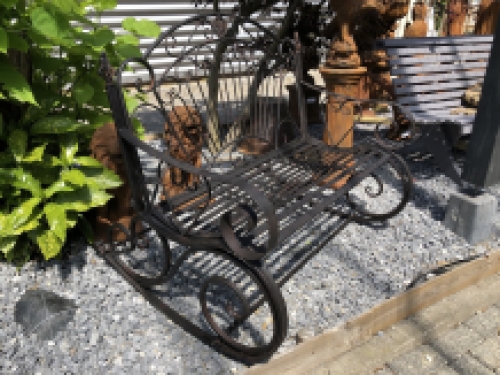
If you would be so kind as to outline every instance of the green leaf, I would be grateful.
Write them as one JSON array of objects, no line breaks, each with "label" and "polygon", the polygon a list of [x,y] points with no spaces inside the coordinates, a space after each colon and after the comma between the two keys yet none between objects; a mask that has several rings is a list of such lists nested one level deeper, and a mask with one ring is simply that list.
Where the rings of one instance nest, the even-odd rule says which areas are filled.
[{"label": "green leaf", "polygon": [[64,243],[52,230],[48,229],[49,230],[44,230],[39,232],[36,236],[36,242],[40,248],[40,249],[46,260],[53,258],[59,254],[61,250]]},{"label": "green leaf", "polygon": [[74,190],[76,188],[70,184],[66,181],[62,180],[58,180],[60,181],[57,181],[51,185],[44,191],[45,197],[47,199],[51,198],[54,194],[56,194],[60,192],[69,192]]},{"label": "green leaf", "polygon": [[71,184],[79,186],[83,186],[86,182],[86,177],[80,170],[76,169],[72,169],[70,170],[63,170],[61,173],[61,179],[64,181],[70,182]]},{"label": "green leaf", "polygon": [[58,26],[57,21],[53,14],[49,13],[45,8],[41,7],[34,7],[31,11],[30,16],[32,23],[32,27],[40,33],[45,36],[49,38],[59,39],[60,35],[60,31]]},{"label": "green leaf", "polygon": [[135,36],[131,34],[125,34],[116,37],[116,41],[123,44],[127,44],[131,45],[136,46],[139,44],[139,39]]},{"label": "green leaf", "polygon": [[2,0],[2,6],[6,7],[7,8],[12,8],[16,6],[18,0]]},{"label": "green leaf", "polygon": [[45,143],[40,146],[36,147],[27,155],[21,160],[24,162],[30,163],[33,162],[41,162],[43,159],[44,154],[47,143]]},{"label": "green leaf", "polygon": [[4,85],[4,89],[6,89],[8,93],[9,97],[22,102],[32,103],[30,104],[38,105],[28,84],[24,77],[14,68],[8,63],[0,60],[0,83]]},{"label": "green leaf", "polygon": [[81,156],[74,158],[74,163],[78,165],[78,166],[89,167],[98,167],[102,168],[102,164],[100,162],[93,158],[89,156]]},{"label": "green leaf", "polygon": [[27,142],[28,138],[27,133],[21,130],[15,130],[9,134],[8,141],[9,147],[16,161],[21,161],[25,154],[27,146]]},{"label": "green leaf", "polygon": [[135,33],[142,36],[156,38],[161,31],[160,27],[154,22],[149,20],[144,19],[138,20],[132,17],[127,17],[122,21],[122,25],[124,29],[130,32]]},{"label": "green leaf", "polygon": [[30,198],[24,202],[10,213],[8,217],[7,226],[5,229],[10,231],[10,233],[0,232],[2,235],[13,234],[17,234],[17,229],[27,222],[31,217],[36,206],[41,202],[41,198]]},{"label": "green leaf", "polygon": [[11,236],[7,237],[0,237],[0,250],[7,256],[14,248],[16,244],[17,238],[17,236]]},{"label": "green leaf", "polygon": [[0,185],[11,185],[20,189],[26,190],[31,192],[34,197],[41,197],[43,193],[39,181],[34,178],[31,174],[24,170],[19,168],[15,169],[10,169],[2,168],[0,171]]},{"label": "green leaf", "polygon": [[116,43],[115,47],[119,55],[120,55],[124,58],[139,57],[141,56],[141,53],[140,49],[136,46],[126,44]]},{"label": "green leaf", "polygon": [[44,213],[46,217],[49,224],[50,229],[56,234],[59,239],[63,242],[66,240],[67,226],[66,228],[66,214],[64,209],[62,206],[52,203],[48,203],[44,208]]},{"label": "green leaf", "polygon": [[118,187],[122,185],[123,183],[118,175],[116,175],[113,171],[103,168],[101,164],[99,168],[80,167],[82,172],[83,172],[86,184],[90,186],[95,188],[106,189],[110,189]]},{"label": "green leaf", "polygon": [[6,31],[1,26],[0,29],[0,53],[7,53],[9,45],[9,39]]},{"label": "green leaf", "polygon": [[87,186],[77,189],[70,192],[64,192],[59,194],[54,198],[54,202],[63,206],[66,211],[71,210],[79,212],[83,212],[87,211],[91,208],[104,205],[112,196],[103,191]]},{"label": "green leaf", "polygon": [[100,28],[92,35],[89,41],[93,47],[101,47],[107,44],[112,42],[115,38],[115,34],[108,28]]},{"label": "green leaf", "polygon": [[80,124],[73,119],[67,117],[57,116],[49,116],[38,121],[33,125],[30,131],[31,134],[60,134],[72,132],[79,130],[84,125]]},{"label": "green leaf", "polygon": [[78,103],[81,104],[87,103],[92,97],[94,93],[94,91],[93,87],[89,84],[84,82],[77,82],[74,86],[72,90],[73,92],[73,96]]},{"label": "green leaf", "polygon": [[26,221],[25,223],[19,226],[11,232],[11,234],[18,235],[20,235],[24,233],[29,232],[39,227],[42,211],[40,207],[36,207],[34,211]]},{"label": "green leaf", "polygon": [[78,140],[73,134],[69,134],[66,136],[61,138],[60,144],[61,150],[60,158],[64,166],[68,167],[72,164],[74,160],[74,156],[75,156],[78,150]]},{"label": "green leaf", "polygon": [[116,8],[117,4],[117,0],[94,0],[93,2],[92,0],[92,5],[98,12],[106,10],[108,10]]}]

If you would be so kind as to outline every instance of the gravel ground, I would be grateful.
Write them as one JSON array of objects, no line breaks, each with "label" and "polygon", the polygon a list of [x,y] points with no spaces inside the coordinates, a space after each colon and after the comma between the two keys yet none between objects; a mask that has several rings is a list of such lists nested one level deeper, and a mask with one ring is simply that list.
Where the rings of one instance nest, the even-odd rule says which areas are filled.
[{"label": "gravel ground", "polygon": [[[0,374],[97,374],[228,374],[240,372],[246,367],[214,352],[200,343],[157,312],[124,280],[96,254],[92,248],[81,243],[73,243],[71,260],[64,262],[28,263],[17,273],[15,267],[0,263],[0,297],[3,302],[0,317]],[[498,247],[500,243],[495,230],[491,240],[473,247],[446,229],[442,224],[449,194],[457,188],[427,160],[423,158],[411,161],[410,167],[415,179],[415,190],[412,200],[402,213],[387,222],[386,226],[363,226],[353,223],[336,237],[282,288],[289,313],[289,334],[277,353],[289,352],[296,344],[296,335],[299,330],[313,331],[315,335],[343,323],[401,291],[421,272],[447,261],[466,258],[474,254],[487,252]],[[37,288],[48,289],[75,301],[78,307],[70,324],[50,341],[39,341],[34,333],[28,336],[14,320],[14,306],[25,290]],[[184,311],[191,310],[196,316],[198,304],[182,301]],[[293,247],[298,242],[310,244],[310,238],[293,241],[284,248]],[[500,187],[489,191],[500,198]],[[463,154],[456,154],[459,165],[463,161]],[[323,230],[327,229],[329,223],[320,223]]]}]

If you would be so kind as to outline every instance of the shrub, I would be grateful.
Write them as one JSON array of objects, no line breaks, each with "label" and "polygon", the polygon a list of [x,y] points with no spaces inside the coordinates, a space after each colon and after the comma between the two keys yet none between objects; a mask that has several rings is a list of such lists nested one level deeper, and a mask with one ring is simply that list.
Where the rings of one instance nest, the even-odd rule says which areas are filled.
[{"label": "shrub", "polygon": [[[83,215],[87,210],[105,204],[111,197],[105,190],[121,185],[120,179],[88,155],[88,144],[93,131],[111,118],[103,81],[98,73],[100,51],[106,51],[114,67],[124,58],[140,55],[138,36],[156,37],[160,30],[156,24],[145,20],[126,19],[122,24],[127,34],[117,36],[108,28],[92,21],[87,16],[89,8],[97,13],[116,7],[116,0],[1,0],[0,5],[0,252],[7,260],[21,265],[39,251],[46,260],[57,256],[67,240],[68,229],[80,227],[88,239],[92,238],[91,230]],[[127,93],[127,106],[137,105],[137,98]]]}]

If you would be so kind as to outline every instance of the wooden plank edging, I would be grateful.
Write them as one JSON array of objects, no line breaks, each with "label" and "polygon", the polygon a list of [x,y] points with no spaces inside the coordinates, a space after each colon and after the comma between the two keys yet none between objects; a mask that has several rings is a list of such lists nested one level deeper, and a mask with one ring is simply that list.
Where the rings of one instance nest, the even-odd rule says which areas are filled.
[{"label": "wooden plank edging", "polygon": [[294,350],[277,356],[265,364],[256,365],[245,371],[242,375],[271,375],[278,374],[283,375],[293,371],[294,374],[307,373],[322,363],[332,359],[367,341],[376,333],[387,329],[396,323],[409,317],[429,306],[478,282],[500,272],[500,248],[482,257],[465,264],[457,266],[445,274],[436,277],[410,290],[395,296],[341,326],[329,330],[298,345]]}]

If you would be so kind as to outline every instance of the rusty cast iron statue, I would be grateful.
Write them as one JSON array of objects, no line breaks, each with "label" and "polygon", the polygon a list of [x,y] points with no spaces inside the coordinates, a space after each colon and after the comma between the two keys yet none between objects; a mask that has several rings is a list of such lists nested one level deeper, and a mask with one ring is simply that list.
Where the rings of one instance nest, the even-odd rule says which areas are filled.
[{"label": "rusty cast iron statue", "polygon": [[[96,215],[94,221],[94,234],[96,240],[107,240],[109,225],[116,223],[121,223],[124,227],[129,228],[131,219],[134,215],[134,211],[131,205],[131,200],[132,194],[127,180],[124,162],[120,148],[114,123],[106,123],[95,131],[92,137],[90,144],[91,155],[105,167],[115,172],[120,178],[123,183],[120,187],[108,190],[108,193],[113,196],[105,205],[96,209]],[[125,234],[120,231],[113,234],[113,240],[121,241],[125,240]]]},{"label": "rusty cast iron statue", "polygon": [[[167,146],[167,152],[173,157],[178,160],[184,161],[197,167],[201,167],[202,135],[202,118],[196,109],[190,106],[176,106],[169,112],[165,126],[164,140]],[[175,167],[170,167],[166,171],[163,177],[163,185],[164,191],[160,198],[163,199],[175,196],[184,191],[188,188],[196,185],[198,181],[198,177],[192,175]]]}]

